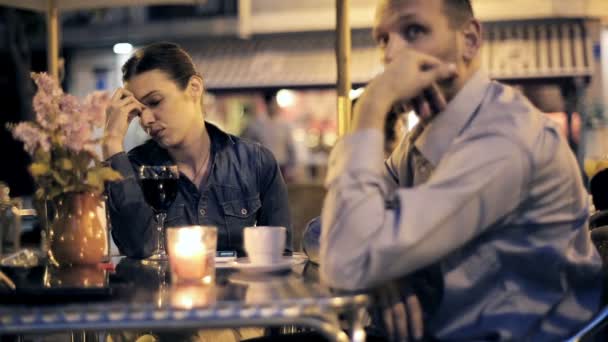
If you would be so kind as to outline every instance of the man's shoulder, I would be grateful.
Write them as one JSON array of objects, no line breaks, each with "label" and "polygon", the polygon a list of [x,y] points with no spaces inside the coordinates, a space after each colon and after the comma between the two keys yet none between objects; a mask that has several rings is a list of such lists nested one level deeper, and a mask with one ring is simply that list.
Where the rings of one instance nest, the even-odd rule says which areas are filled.
[{"label": "man's shoulder", "polygon": [[480,106],[480,113],[482,117],[494,120],[503,120],[508,119],[505,123],[520,124],[524,124],[528,121],[535,119],[538,115],[542,114],[518,89],[498,82],[492,82],[488,92]]},{"label": "man's shoulder", "polygon": [[511,140],[517,140],[526,145],[531,145],[542,135],[548,130],[555,130],[556,133],[558,128],[518,90],[510,86],[497,82],[492,82],[488,93],[480,105],[477,116],[472,122],[468,130],[470,134],[480,133],[501,135]]},{"label": "man's shoulder", "polygon": [[[491,88],[479,109],[479,113],[472,123],[470,128],[459,138],[469,140],[482,142],[484,137],[497,137],[505,143],[499,146],[503,148],[512,148],[516,151],[524,153],[534,166],[539,167],[556,164],[572,163],[568,156],[572,153],[566,139],[560,131],[560,127],[536,107],[520,92],[514,88],[494,81]],[[557,155],[565,157],[557,159]]]}]

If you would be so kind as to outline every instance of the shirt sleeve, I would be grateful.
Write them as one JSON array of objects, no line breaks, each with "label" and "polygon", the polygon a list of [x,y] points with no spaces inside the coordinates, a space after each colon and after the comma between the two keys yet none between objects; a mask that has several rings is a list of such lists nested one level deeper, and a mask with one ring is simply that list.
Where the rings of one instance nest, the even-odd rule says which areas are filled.
[{"label": "shirt sleeve", "polygon": [[520,204],[531,166],[524,149],[516,143],[499,134],[487,133],[473,134],[452,144],[426,184],[413,188],[399,188],[392,192],[383,174],[382,151],[383,138],[381,132],[374,130],[365,130],[353,134],[340,141],[332,151],[326,184],[328,192],[322,214],[321,261],[320,272],[323,280],[331,286],[352,290],[374,286],[389,280],[409,274],[438,260],[460,247],[509,214]]},{"label": "shirt sleeve", "polygon": [[106,183],[107,207],[110,220],[112,237],[121,254],[134,258],[146,258],[153,252],[156,241],[155,224],[152,210],[145,201],[131,162],[126,153],[122,152],[110,157],[106,162],[123,176],[123,180]]},{"label": "shirt sleeve", "polygon": [[257,217],[257,225],[280,226],[286,227],[287,231],[286,249],[287,253],[292,251],[292,231],[290,215],[288,203],[287,189],[278,165],[273,155],[267,148],[260,145],[258,178],[262,205]]}]

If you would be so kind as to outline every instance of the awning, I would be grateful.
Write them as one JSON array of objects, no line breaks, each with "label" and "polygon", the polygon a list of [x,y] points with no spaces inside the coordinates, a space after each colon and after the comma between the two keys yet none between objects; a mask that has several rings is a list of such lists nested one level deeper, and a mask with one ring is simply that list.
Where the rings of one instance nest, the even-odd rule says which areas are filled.
[{"label": "awning", "polygon": [[[322,86],[335,87],[336,79],[335,36],[334,32],[316,32],[265,36],[255,36],[248,40],[229,38],[196,41],[183,44],[191,54],[205,78],[206,87],[212,90],[258,88],[263,87],[301,87]],[[351,78],[354,85],[368,82],[382,67],[369,30],[354,31],[352,35]]]},{"label": "awning", "polygon": [[[305,33],[262,36],[254,36],[249,40],[225,39],[204,40],[184,45],[188,48],[206,79],[207,87],[212,90],[266,87],[291,87],[336,86],[336,70],[333,32]],[[483,66],[493,78],[514,80],[523,79],[541,79],[586,76],[594,75],[591,39],[584,20],[565,20],[548,20],[484,23],[484,43],[482,51]],[[365,84],[382,69],[380,56],[374,45],[370,30],[355,30],[352,36],[352,83]]]},{"label": "awning", "polygon": [[593,75],[592,48],[591,39],[584,20],[543,20],[537,21],[503,22],[485,23],[485,45],[482,50],[484,68],[496,79],[520,79],[588,76]]}]

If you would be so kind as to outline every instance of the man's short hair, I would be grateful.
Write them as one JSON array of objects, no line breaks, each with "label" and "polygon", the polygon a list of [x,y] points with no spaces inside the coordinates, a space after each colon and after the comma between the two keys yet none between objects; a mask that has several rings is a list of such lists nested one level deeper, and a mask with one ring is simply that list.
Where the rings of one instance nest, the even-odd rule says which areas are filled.
[{"label": "man's short hair", "polygon": [[450,22],[451,28],[458,28],[465,24],[470,19],[474,18],[474,12],[472,7],[471,0],[443,0],[444,11]]}]

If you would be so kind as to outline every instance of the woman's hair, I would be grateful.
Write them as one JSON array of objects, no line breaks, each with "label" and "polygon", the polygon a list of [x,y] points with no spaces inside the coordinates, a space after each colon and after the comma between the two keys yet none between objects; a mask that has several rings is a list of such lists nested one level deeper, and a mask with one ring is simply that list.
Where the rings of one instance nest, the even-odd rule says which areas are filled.
[{"label": "woman's hair", "polygon": [[191,77],[195,75],[200,77],[190,55],[177,44],[165,42],[160,42],[149,45],[136,51],[122,67],[122,78],[124,83],[133,77],[142,73],[153,70],[159,70],[165,72],[181,89],[185,89]]}]

